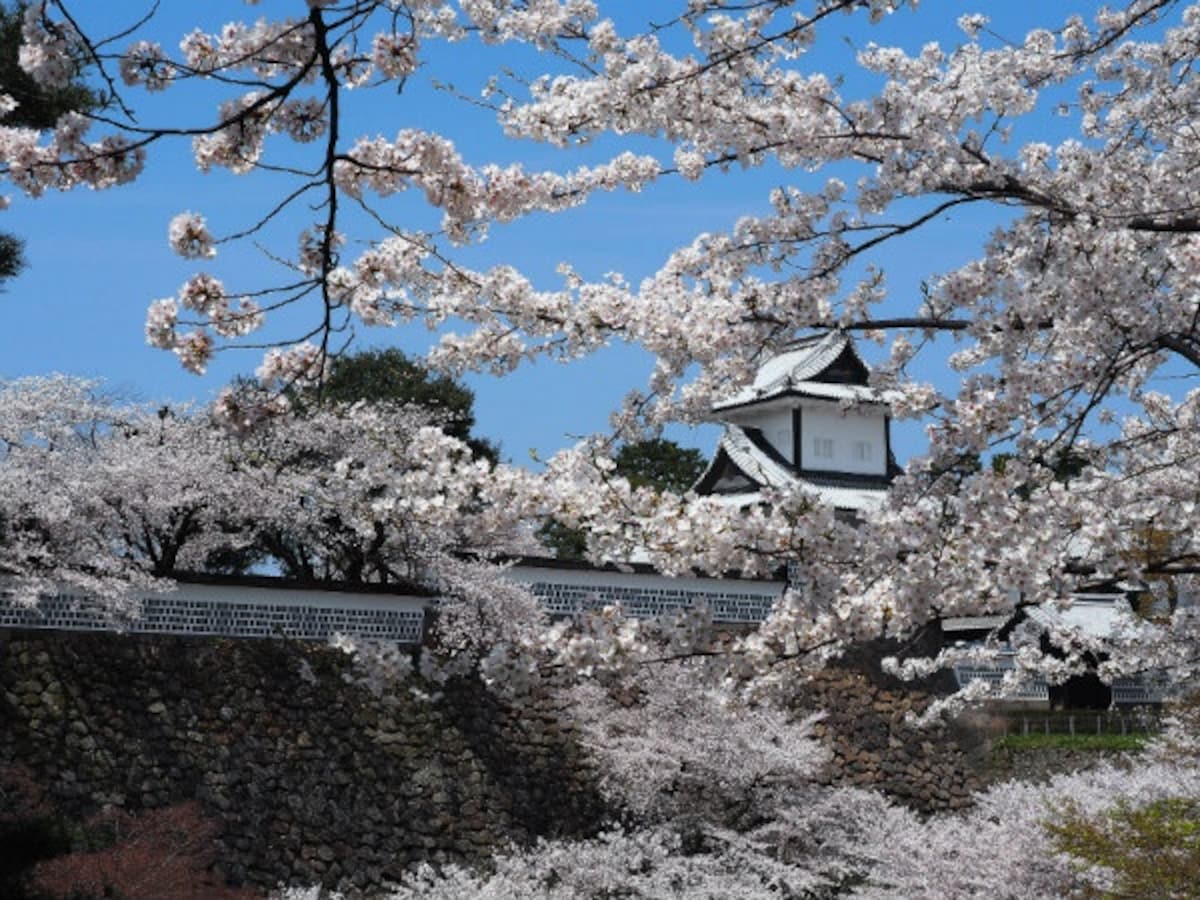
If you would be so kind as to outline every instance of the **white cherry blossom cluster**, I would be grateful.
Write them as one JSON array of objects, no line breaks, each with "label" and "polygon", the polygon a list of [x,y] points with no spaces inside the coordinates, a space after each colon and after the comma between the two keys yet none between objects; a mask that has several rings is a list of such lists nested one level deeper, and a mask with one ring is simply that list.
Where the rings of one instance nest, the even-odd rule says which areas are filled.
[{"label": "white cherry blossom cluster", "polygon": [[168,239],[172,249],[183,258],[213,258],[216,254],[213,237],[203,217],[190,212],[184,212],[173,218],[168,226]]},{"label": "white cherry blossom cluster", "polygon": [[430,204],[444,211],[443,226],[453,239],[462,242],[473,236],[470,230],[490,221],[509,221],[536,211],[558,211],[582,204],[590,192],[624,187],[635,191],[659,176],[661,169],[656,157],[623,153],[611,162],[564,175],[548,172],[528,172],[522,165],[488,166],[479,171],[465,163],[452,142],[441,136],[409,128],[399,133],[393,142],[380,137],[359,140],[338,162],[333,173],[337,186],[352,197],[361,199],[367,189],[382,197],[413,187],[421,189]]},{"label": "white cherry blossom cluster", "polygon": [[130,46],[120,61],[120,75],[127,86],[143,86],[149,91],[166,90],[177,71],[174,65],[166,58],[160,44],[148,41],[139,41]]},{"label": "white cherry blossom cluster", "polygon": [[[260,328],[265,320],[259,304],[247,297],[230,297],[220,280],[202,272],[191,278],[181,287],[177,297],[157,299],[148,309],[145,327],[146,343],[159,348],[173,350],[187,369],[202,374],[217,348],[209,328],[218,336],[227,339],[246,335]],[[293,348],[289,351],[275,351],[263,362],[263,369],[271,373],[269,377],[299,379],[319,377],[320,364],[312,359],[312,351]],[[211,252],[211,237],[200,218],[184,213],[172,222],[172,239],[184,255],[205,255],[199,250],[207,246]],[[179,333],[181,309],[197,315],[191,322],[197,327],[183,334]]]},{"label": "white cherry blossom cluster", "polygon": [[269,422],[287,414],[292,406],[285,394],[271,391],[224,388],[213,403],[212,414],[213,420],[233,435],[247,435]]},{"label": "white cherry blossom cluster", "polygon": [[79,51],[80,35],[70,23],[62,21],[50,21],[47,12],[48,2],[30,3],[25,9],[22,21],[22,44],[18,54],[18,60],[22,68],[38,81],[52,87],[66,87],[76,70],[76,55]]},{"label": "white cherry blossom cluster", "polygon": [[259,20],[252,24],[231,22],[215,35],[196,29],[185,36],[179,44],[183,62],[189,70],[202,74],[248,71],[262,79],[298,75],[309,80],[317,77],[309,69],[315,53],[314,32],[304,19],[287,18],[279,21]]},{"label": "white cherry blossom cluster", "polygon": [[134,591],[169,587],[163,578],[202,560],[214,534],[206,527],[229,500],[226,466],[217,449],[227,441],[216,429],[202,427],[192,420],[119,405],[103,399],[96,384],[60,376],[0,383],[0,484],[0,577],[19,600],[34,602],[39,595],[73,589],[98,598],[103,611],[118,617],[135,612]]},{"label": "white cherry blossom cluster", "polygon": [[264,150],[264,141],[273,121],[270,108],[270,94],[252,91],[222,105],[220,113],[223,126],[212,134],[199,135],[193,139],[193,152],[199,171],[206,172],[215,166],[227,168],[235,174],[246,174],[253,171]]},{"label": "white cherry blossom cluster", "polygon": [[145,332],[147,343],[154,347],[162,349],[170,349],[174,347],[177,339],[175,330],[178,320],[178,304],[174,298],[163,298],[153,302],[148,309],[145,328]]},{"label": "white cherry blossom cluster", "polygon": [[283,416],[259,398],[227,393],[211,411],[152,409],[103,400],[94,384],[61,377],[0,382],[0,576],[25,600],[67,584],[112,599],[180,573],[206,570],[212,553],[274,559],[290,576],[307,580],[400,581],[443,590],[448,654],[458,654],[472,671],[505,634],[518,666],[522,644],[535,649],[542,623],[534,600],[513,586],[507,605],[500,603],[494,566],[456,562],[455,554],[521,552],[533,547],[519,509],[481,506],[482,484],[491,480],[487,463],[475,460],[467,446],[444,433],[426,411],[408,407],[359,405],[310,412],[304,420]]},{"label": "white cherry blossom cluster", "polygon": [[411,36],[391,33],[380,33],[375,36],[372,46],[372,61],[376,70],[383,76],[390,79],[402,78],[412,73],[417,65],[417,59],[415,42]]},{"label": "white cherry blossom cluster", "polygon": [[[178,336],[172,335],[172,349],[184,368],[198,375],[204,374],[215,350],[211,335],[206,331],[197,329]],[[148,320],[147,327],[148,338],[166,340],[166,332],[151,334],[151,324]],[[154,307],[152,311],[159,311],[163,307]]]},{"label": "white cherry blossom cluster", "polygon": [[326,360],[317,346],[306,342],[283,350],[276,349],[268,352],[256,372],[256,376],[263,385],[306,385],[319,383],[323,374]]},{"label": "white cherry blossom cluster", "polygon": [[811,720],[791,721],[789,713],[776,707],[738,703],[707,682],[700,664],[671,663],[642,669],[636,676],[611,692],[595,682],[584,682],[569,691],[571,715],[599,766],[600,785],[609,801],[634,813],[643,821],[681,822],[687,816],[701,815],[717,823],[728,817],[727,810],[749,802],[760,816],[779,804],[786,804],[788,791],[807,782],[826,759],[826,751],[811,734]]}]

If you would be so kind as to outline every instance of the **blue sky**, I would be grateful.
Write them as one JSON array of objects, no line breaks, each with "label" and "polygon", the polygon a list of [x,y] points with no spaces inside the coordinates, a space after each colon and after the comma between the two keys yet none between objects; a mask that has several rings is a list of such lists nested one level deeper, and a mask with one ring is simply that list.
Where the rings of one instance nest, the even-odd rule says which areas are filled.
[{"label": "blue sky", "polygon": [[[166,243],[167,222],[179,211],[203,212],[217,231],[237,228],[271,203],[274,193],[266,178],[197,173],[187,144],[152,148],[147,174],[134,185],[102,192],[83,190],[31,200],[16,196],[0,226],[25,238],[30,267],[0,295],[0,378],[60,372],[103,378],[113,388],[145,400],[207,401],[234,375],[254,370],[258,351],[224,354],[203,378],[184,373],[172,355],[146,346],[142,329],[147,303],[172,294],[197,266],[172,255]],[[486,243],[468,254],[472,264],[510,262],[552,288],[556,264],[566,260],[589,277],[617,270],[634,283],[654,271],[675,247],[690,242],[699,231],[729,229],[740,215],[764,211],[770,189],[782,183],[817,184],[819,176],[768,168],[689,184],[668,180],[637,194],[601,195],[582,209],[496,228]],[[569,367],[541,361],[503,379],[475,375],[466,379],[477,395],[478,432],[501,442],[505,456],[521,463],[532,448],[545,457],[577,436],[604,429],[610,409],[650,371],[647,356],[619,345]],[[470,163],[521,160],[530,168],[568,169],[601,158],[612,143],[573,153],[503,140],[490,116],[428,87],[430,74],[474,94],[502,54],[455,44],[435,51],[428,72],[419,72],[401,94],[381,92],[360,101],[343,133],[352,138],[363,132],[390,135],[405,127],[445,130]],[[992,16],[997,32],[1018,40],[1038,13],[1056,25],[1071,12],[1095,8],[1092,3],[1031,4],[923,0],[917,13],[902,11],[874,30],[849,21],[833,23],[849,32],[826,34],[808,66],[848,75],[846,95],[856,94],[852,46],[869,40],[915,48],[933,38],[951,46],[961,38],[953,22],[960,14],[981,9]],[[908,307],[922,280],[970,258],[997,220],[974,210],[886,248],[876,260],[885,270],[898,308]],[[166,0],[154,35],[170,48],[195,24],[214,30],[227,20],[304,9],[298,0],[269,2],[256,9],[234,2],[197,4]],[[144,124],[162,124],[182,110],[192,122],[209,123],[216,112],[207,96],[169,92],[153,97],[132,91]],[[259,281],[273,264],[250,247],[222,252],[210,269],[232,288]],[[415,325],[406,330],[359,329],[355,346],[398,346],[416,353],[428,346],[429,334]],[[123,2],[82,9],[101,28],[117,25],[116,14],[135,19],[139,4]],[[670,432],[677,439],[711,453],[718,431],[713,427]],[[900,430],[895,444],[902,459],[921,450],[920,427],[911,423]],[[619,4],[627,22],[676,8],[676,3]],[[392,208],[398,218],[427,215],[406,199]],[[281,232],[282,247],[290,249],[302,224],[287,222]],[[931,360],[930,378],[946,379]],[[632,149],[653,148],[647,140]]]}]

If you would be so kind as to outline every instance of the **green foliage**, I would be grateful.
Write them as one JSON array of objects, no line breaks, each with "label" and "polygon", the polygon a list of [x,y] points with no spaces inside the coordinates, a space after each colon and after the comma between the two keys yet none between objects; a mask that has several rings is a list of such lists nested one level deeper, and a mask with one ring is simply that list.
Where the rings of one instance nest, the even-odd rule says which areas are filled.
[{"label": "green foliage", "polygon": [[15,235],[5,232],[0,232],[0,283],[18,274],[24,268],[26,263],[24,255],[24,242]]},{"label": "green foliage", "polygon": [[367,350],[334,358],[328,377],[320,387],[300,393],[296,399],[300,405],[321,403],[388,402],[414,404],[436,412],[443,418],[442,426],[446,433],[467,443],[475,455],[495,463],[499,456],[499,447],[488,440],[471,435],[471,430],[475,424],[473,391],[451,378],[435,374],[397,349],[391,348],[382,350]]},{"label": "green foliage", "polygon": [[614,458],[617,473],[627,478],[634,487],[648,486],[658,491],[684,492],[691,488],[705,470],[706,462],[700,451],[694,448],[685,448],[671,440],[658,438],[623,445]]},{"label": "green foliage", "polygon": [[585,555],[587,544],[586,535],[583,530],[569,527],[555,519],[549,519],[537,530],[537,537],[547,548],[554,558],[568,560],[582,560]]},{"label": "green foliage", "polygon": [[1090,865],[1107,867],[1115,874],[1111,891],[1089,889],[1081,896],[1111,898],[1139,897],[1152,898],[1200,898],[1200,801],[1172,798],[1137,807],[1121,803],[1101,818],[1086,817],[1069,804],[1058,811],[1058,816],[1045,825],[1056,850],[1068,854]]}]

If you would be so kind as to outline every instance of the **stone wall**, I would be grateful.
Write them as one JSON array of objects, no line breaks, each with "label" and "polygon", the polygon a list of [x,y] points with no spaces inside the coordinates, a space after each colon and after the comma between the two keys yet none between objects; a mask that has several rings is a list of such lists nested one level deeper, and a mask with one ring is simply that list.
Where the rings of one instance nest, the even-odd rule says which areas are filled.
[{"label": "stone wall", "polygon": [[[393,879],[414,862],[482,861],[498,846],[544,837],[592,834],[606,813],[593,788],[592,771],[559,709],[548,699],[515,710],[474,682],[453,683],[432,699],[401,688],[384,703],[347,679],[349,658],[322,645],[298,642],[0,630],[0,767],[19,765],[34,775],[61,814],[80,819],[108,803],[133,811],[194,799],[222,828],[218,858],[233,882],[273,888],[279,882],[363,888]],[[815,676],[798,704],[825,713],[817,729],[832,748],[832,762],[821,780],[877,789],[923,813],[967,807],[988,763],[988,748],[977,733],[944,725],[920,730],[906,723],[907,713],[925,707],[938,686],[913,687],[881,676],[873,662],[853,661]]]},{"label": "stone wall", "polygon": [[18,765],[33,774],[61,814],[81,818],[108,803],[134,811],[194,798],[222,826],[220,860],[232,882],[272,887],[281,882],[365,887],[396,876],[415,861],[476,861],[497,846],[544,836],[587,834],[601,817],[586,763],[549,700],[514,711],[476,683],[454,683],[433,700],[399,689],[386,704],[346,679],[348,657],[324,647],[291,642],[0,631],[0,767]]},{"label": "stone wall", "polygon": [[992,750],[987,777],[989,783],[1011,780],[1034,782],[1046,782],[1056,776],[1091,768],[1106,762],[1117,765],[1133,765],[1133,755],[1125,751],[1049,747],[1022,749],[998,747]]},{"label": "stone wall", "polygon": [[816,675],[800,697],[799,706],[825,714],[814,730],[829,744],[833,756],[823,781],[880,790],[899,803],[925,813],[965,808],[971,804],[971,794],[981,787],[980,770],[986,763],[986,747],[980,744],[982,737],[946,724],[917,728],[906,721],[909,713],[922,711],[933,698],[929,691],[880,678],[867,667],[837,667]]}]

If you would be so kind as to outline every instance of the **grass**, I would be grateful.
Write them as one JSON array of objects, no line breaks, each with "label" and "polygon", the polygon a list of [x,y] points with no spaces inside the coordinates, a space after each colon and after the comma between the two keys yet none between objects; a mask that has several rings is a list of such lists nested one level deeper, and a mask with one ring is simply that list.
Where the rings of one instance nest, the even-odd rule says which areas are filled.
[{"label": "grass", "polygon": [[1068,734],[1057,734],[1031,733],[1027,735],[1012,734],[1001,737],[993,742],[994,749],[1019,751],[1046,749],[1056,749],[1117,752],[1139,752],[1151,735],[1145,734],[1100,734],[1078,733],[1074,735]]}]

